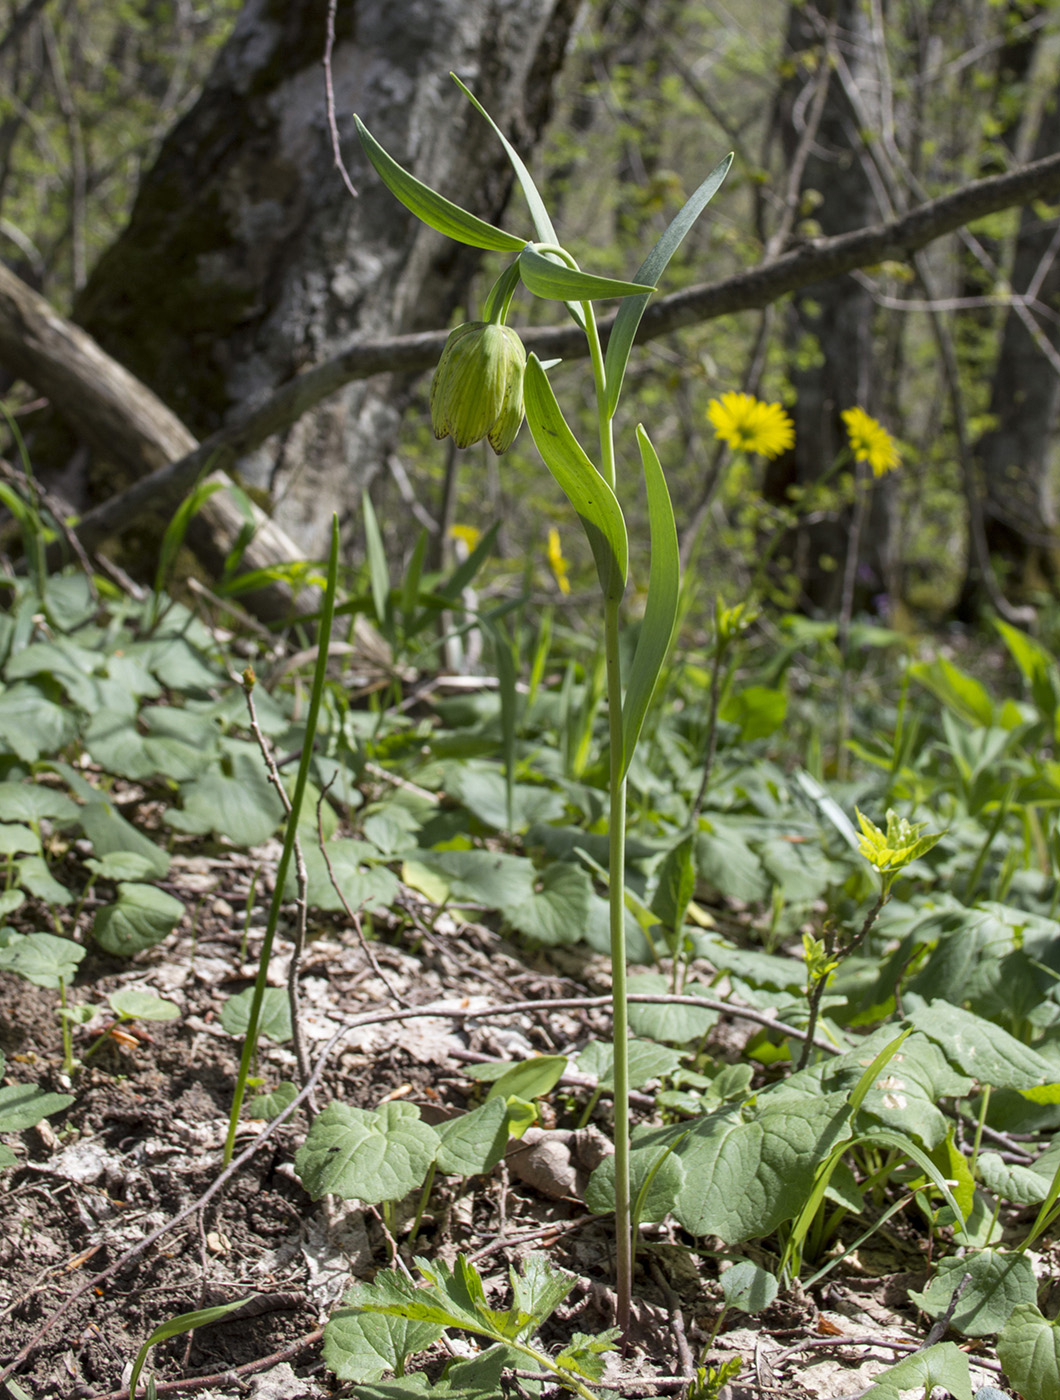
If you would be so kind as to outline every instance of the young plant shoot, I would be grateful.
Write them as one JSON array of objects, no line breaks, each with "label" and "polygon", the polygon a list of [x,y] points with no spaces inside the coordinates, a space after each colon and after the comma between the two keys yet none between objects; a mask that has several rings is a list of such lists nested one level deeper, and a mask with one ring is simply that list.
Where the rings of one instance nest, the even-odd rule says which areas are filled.
[{"label": "young plant shoot", "polygon": [[[632,1279],[632,1227],[629,1176],[629,1113],[628,1032],[624,908],[626,776],[676,626],[680,577],[677,532],[664,474],[645,428],[635,430],[647,488],[651,546],[646,612],[629,674],[623,677],[620,659],[621,606],[628,575],[628,536],[621,501],[633,487],[617,480],[613,429],[629,354],[642,314],[667,263],[728,172],[733,156],[723,159],[681,209],[629,283],[584,272],[559,241],[543,200],[520,157],[469,91],[453,77],[502,142],[528,203],[535,238],[512,234],[483,221],[431,190],[396,163],[358,120],[357,129],[364,151],[386,185],[415,216],[432,228],[471,247],[511,253],[513,259],[486,297],[481,320],[460,326],[449,336],[431,391],[432,424],[437,437],[451,436],[461,448],[486,438],[498,455],[512,444],[525,413],[538,451],[580,518],[594,555],[602,595],[609,727],[609,900],[613,1006],[617,1321],[624,1334],[628,1330]],[[597,405],[598,441],[589,449],[580,443],[564,417],[543,366],[534,354],[527,357],[518,336],[506,323],[519,284],[536,297],[563,302],[586,336]],[[593,301],[621,298],[605,351],[598,330]]]}]

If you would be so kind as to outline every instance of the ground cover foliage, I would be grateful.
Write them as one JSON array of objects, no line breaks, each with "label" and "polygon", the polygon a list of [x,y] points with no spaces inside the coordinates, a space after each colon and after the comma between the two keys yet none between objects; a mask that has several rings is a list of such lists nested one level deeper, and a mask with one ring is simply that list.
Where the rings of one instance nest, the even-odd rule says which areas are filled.
[{"label": "ground cover foliage", "polygon": [[[218,1176],[238,1053],[285,813],[264,754],[290,789],[303,740],[312,649],[231,628],[231,617],[153,592],[134,595],[77,572],[7,581],[0,702],[4,1045],[0,1114],[8,1210],[5,1367],[83,1274],[117,1264],[23,1359],[6,1381],[11,1394],[117,1394],[156,1323],[177,1318],[145,1360],[156,1385],[270,1358],[279,1393],[490,1395],[559,1385],[580,1394],[640,1393],[636,1381],[682,1376],[694,1395],[766,1382],[789,1394],[848,1394],[900,1361],[877,1394],[935,1382],[961,1398],[989,1381],[1025,1397],[1056,1395],[1054,1227],[1060,1160],[1051,1140],[1060,1114],[1055,735],[1060,673],[1039,643],[1005,625],[981,661],[924,653],[874,630],[851,664],[888,660],[858,691],[851,773],[834,778],[829,638],[792,620],[783,665],[751,628],[733,644],[711,718],[710,654],[678,657],[632,770],[627,877],[637,1298],[626,1360],[614,1348],[610,1251],[611,1171],[604,757],[599,670],[585,643],[504,602],[506,659],[469,688],[438,668],[438,618],[483,626],[496,604],[463,614],[459,594],[488,554],[489,540],[457,575],[385,582],[385,560],[340,595],[340,610],[374,628],[383,671],[339,647],[323,697],[300,831],[305,883],[291,875],[238,1154],[252,1150],[213,1202],[194,1203]],[[182,1315],[248,1299],[254,1322],[227,1330],[223,1317],[189,1349]],[[300,906],[311,936],[295,972],[304,1055],[293,1053],[288,977]],[[189,1220],[124,1264],[124,1254],[189,1206]],[[816,715],[821,743],[799,752],[798,714]],[[317,1066],[310,1122],[300,1066]],[[261,1147],[253,1135],[287,1112]],[[700,793],[712,727],[712,772]]]}]

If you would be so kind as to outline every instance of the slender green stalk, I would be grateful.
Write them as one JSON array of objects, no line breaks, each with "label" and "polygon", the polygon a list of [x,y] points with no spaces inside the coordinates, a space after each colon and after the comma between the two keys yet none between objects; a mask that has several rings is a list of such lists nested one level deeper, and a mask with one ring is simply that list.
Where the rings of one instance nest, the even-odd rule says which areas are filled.
[{"label": "slender green stalk", "polygon": [[286,880],[294,850],[298,822],[313,756],[315,733],[323,695],[337,586],[339,535],[338,516],[334,515],[332,523],[332,536],[326,586],[319,626],[317,658],[308,710],[300,763],[285,832],[259,965],[237,1079],[223,1159],[223,1166],[229,1165],[233,1154],[237,1127],[256,1046],[262,1004],[266,988],[269,961],[283,903]]},{"label": "slender green stalk", "polygon": [[626,782],[623,769],[622,689],[619,650],[619,603],[609,601],[605,606],[605,644],[607,667],[610,755],[609,866],[610,951],[612,964],[612,1008],[614,1079],[614,1112],[617,1324],[625,1337],[629,1328],[632,1285],[632,1232],[630,1190],[630,1149],[627,980],[625,930],[624,873],[626,805]]},{"label": "slender green stalk", "polygon": [[59,985],[60,1003],[61,1012],[60,1017],[62,1038],[64,1051],[63,1069],[66,1074],[72,1074],[75,1068],[69,1019],[65,1014],[67,1007],[66,986],[61,976],[58,980]]},{"label": "slender green stalk", "polygon": [[[605,599],[605,644],[609,737],[609,919],[612,972],[612,1037],[613,1041],[616,1244],[616,1322],[625,1339],[629,1331],[631,1307],[633,1262],[630,1154],[627,972],[626,962],[624,877],[625,861],[626,799],[623,724],[623,691],[619,645],[620,631],[620,599]],[[597,401],[600,448],[599,471],[613,491],[616,487],[616,471],[611,413],[608,409],[605,363],[591,301],[582,302]]]}]

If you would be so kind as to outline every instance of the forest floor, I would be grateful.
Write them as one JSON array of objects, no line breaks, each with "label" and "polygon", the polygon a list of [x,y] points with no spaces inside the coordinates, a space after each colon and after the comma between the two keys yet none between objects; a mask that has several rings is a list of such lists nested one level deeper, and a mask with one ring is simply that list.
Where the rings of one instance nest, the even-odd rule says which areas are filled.
[{"label": "forest floor", "polygon": [[[249,959],[241,957],[245,908],[254,867],[274,868],[279,843],[247,853],[179,842],[166,888],[189,910],[173,936],[129,964],[89,950],[71,1000],[98,1003],[120,986],[149,990],[178,1004],[180,1018],[109,1037],[70,1081],[64,1076],[56,994],[0,972],[0,1040],[9,1079],[34,1078],[45,1088],[77,1095],[67,1114],[22,1134],[29,1155],[7,1174],[0,1239],[0,1367],[27,1347],[11,1396],[117,1399],[127,1393],[131,1361],[152,1329],[172,1316],[249,1295],[247,1308],[213,1325],[155,1346],[140,1384],[153,1372],[159,1396],[190,1393],[219,1400],[284,1400],[352,1393],[324,1369],[320,1328],[348,1285],[390,1264],[395,1243],[403,1258],[471,1256],[496,1299],[506,1297],[508,1267],[538,1248],[579,1280],[543,1335],[550,1346],[574,1329],[593,1335],[614,1324],[610,1220],[590,1213],[579,1196],[586,1176],[577,1156],[587,1137],[571,1138],[589,1092],[570,1075],[542,1105],[542,1135],[535,1151],[516,1141],[489,1177],[437,1180],[414,1242],[409,1239],[417,1193],[399,1209],[393,1238],[375,1208],[307,1197],[291,1166],[308,1121],[301,1110],[276,1129],[248,1120],[239,1133],[237,1170],[206,1200],[219,1175],[240,1043],[219,1024],[221,1001],[252,983],[264,920],[250,924]],[[570,1052],[592,1032],[607,1038],[610,1017],[597,1010],[513,1011],[475,1019],[468,1013],[489,1005],[600,994],[610,987],[607,960],[572,948],[528,956],[486,926],[440,915],[421,903],[417,916],[392,930],[377,922],[371,953],[346,922],[313,916],[299,983],[309,1060],[323,1064],[315,1098],[372,1108],[391,1098],[416,1103],[428,1123],[465,1109],[482,1089],[466,1076],[470,1062]],[[906,1212],[809,1293],[788,1290],[756,1318],[729,1311],[704,1358],[711,1367],[739,1357],[741,1370],[722,1392],[731,1397],[856,1397],[885,1366],[925,1344],[927,1325],[906,1297],[928,1277],[928,1241]],[[691,1378],[718,1319],[720,1240],[695,1240],[666,1223],[644,1228],[638,1254],[634,1321],[627,1356],[612,1358],[602,1391],[618,1396],[683,1393],[678,1377]],[[258,1071],[267,1088],[298,1076],[291,1047],[262,1044]],[[748,1034],[747,1024],[723,1018],[709,1036],[711,1054],[735,1061]],[[333,1039],[346,1021],[399,1006],[428,1005],[452,1013],[362,1024]],[[973,1386],[999,1382],[998,1362],[970,1343]],[[278,943],[269,982],[284,986],[293,945]],[[96,1024],[74,1030],[81,1056],[100,1031]],[[438,1347],[418,1361],[434,1375],[447,1355]],[[609,1135],[610,1103],[603,1098],[593,1119]]]}]

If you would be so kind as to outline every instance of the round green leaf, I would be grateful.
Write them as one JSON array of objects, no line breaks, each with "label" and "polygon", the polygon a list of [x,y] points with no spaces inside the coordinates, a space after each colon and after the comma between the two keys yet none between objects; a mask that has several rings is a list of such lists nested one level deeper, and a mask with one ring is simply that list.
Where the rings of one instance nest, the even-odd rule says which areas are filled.
[{"label": "round green leaf", "polygon": [[421,1122],[415,1105],[391,1101],[373,1113],[333,1101],[315,1120],[304,1145],[297,1151],[294,1167],[313,1200],[331,1192],[347,1199],[357,1198],[367,1205],[401,1198],[422,1184],[437,1152],[440,1138],[432,1128]]},{"label": "round green leaf", "polygon": [[68,984],[76,974],[78,965],[85,955],[85,949],[71,940],[42,932],[34,932],[27,935],[15,937],[0,953],[0,967],[16,973],[36,985],[48,988],[58,988],[61,982]]},{"label": "round green leaf", "polygon": [[160,1022],[172,1020],[180,1015],[179,1007],[173,1002],[159,997],[153,993],[135,988],[124,988],[108,995],[108,1001],[114,1013],[124,1019]]},{"label": "round green leaf", "polygon": [[97,941],[104,950],[118,957],[130,957],[160,942],[171,933],[184,914],[184,906],[181,901],[152,885],[130,883],[118,885],[118,903],[105,906],[98,911],[94,919],[93,932]]},{"label": "round green leaf", "polygon": [[[289,996],[285,988],[269,987],[264,990],[257,1033],[279,1045],[292,1039],[292,1025]],[[224,1029],[233,1036],[241,1036],[245,1034],[249,1025],[250,1011],[255,989],[251,987],[225,1001],[221,1014],[221,1022]]]},{"label": "round green leaf", "polygon": [[939,1264],[934,1277],[922,1292],[910,1291],[909,1297],[930,1317],[937,1318],[946,1312],[955,1290],[966,1273],[972,1275],[958,1301],[949,1325],[968,1336],[983,1336],[999,1332],[1005,1325],[1014,1309],[1022,1304],[1033,1304],[1037,1296],[1037,1282],[1032,1264],[1026,1254],[1006,1253],[988,1248],[961,1258],[947,1258]]}]

